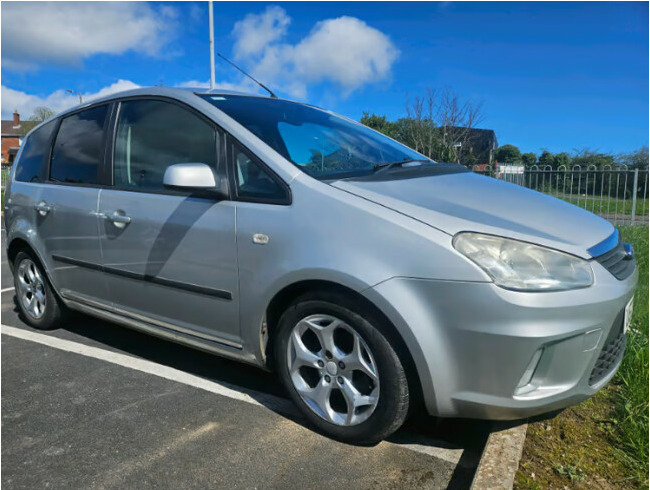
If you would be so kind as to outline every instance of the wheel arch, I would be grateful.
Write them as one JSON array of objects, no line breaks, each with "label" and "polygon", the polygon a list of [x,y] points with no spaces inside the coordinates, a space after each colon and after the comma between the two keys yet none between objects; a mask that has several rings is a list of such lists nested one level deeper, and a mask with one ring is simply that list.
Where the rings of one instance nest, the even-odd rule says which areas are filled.
[{"label": "wheel arch", "polygon": [[7,257],[10,267],[13,273],[13,263],[17,254],[21,250],[26,249],[36,257],[50,279],[52,279],[48,262],[41,252],[45,250],[44,246],[39,235],[36,230],[35,225],[23,216],[14,216],[13,219],[9,219],[6,224],[6,229]]},{"label": "wheel arch", "polygon": [[381,309],[361,293],[351,288],[336,282],[325,280],[302,280],[289,284],[275,294],[267,306],[265,315],[268,332],[268,340],[265,347],[265,356],[268,369],[274,369],[274,363],[273,352],[277,329],[280,318],[284,312],[295,300],[304,295],[333,294],[340,295],[360,309],[359,314],[369,313],[379,321],[377,326],[388,339],[395,349],[405,369],[411,395],[411,407],[418,409],[423,406],[423,401],[421,380],[413,357],[402,335],[389,318]]},{"label": "wheel arch", "polygon": [[23,250],[27,250],[36,256],[41,264],[42,266],[43,262],[39,255],[33,247],[29,243],[27,240],[21,237],[17,237],[12,239],[7,248],[7,257],[10,268],[13,274],[14,261],[19,252]]},{"label": "wheel arch", "polygon": [[21,235],[17,235],[9,241],[7,248],[7,258],[10,269],[13,275],[14,263],[16,257],[20,251],[26,250],[33,255],[43,269],[50,284],[54,292],[58,296],[60,296],[52,280],[52,275],[47,263],[43,258],[36,247],[31,244],[27,238]]}]

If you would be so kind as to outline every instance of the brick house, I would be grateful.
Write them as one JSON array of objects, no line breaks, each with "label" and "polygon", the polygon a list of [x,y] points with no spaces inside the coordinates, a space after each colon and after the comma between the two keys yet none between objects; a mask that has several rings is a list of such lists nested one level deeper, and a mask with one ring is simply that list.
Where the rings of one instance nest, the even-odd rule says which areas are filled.
[{"label": "brick house", "polygon": [[2,165],[12,165],[21,143],[22,137],[20,115],[17,111],[14,111],[12,120],[2,120],[0,129],[1,133],[1,159]]}]

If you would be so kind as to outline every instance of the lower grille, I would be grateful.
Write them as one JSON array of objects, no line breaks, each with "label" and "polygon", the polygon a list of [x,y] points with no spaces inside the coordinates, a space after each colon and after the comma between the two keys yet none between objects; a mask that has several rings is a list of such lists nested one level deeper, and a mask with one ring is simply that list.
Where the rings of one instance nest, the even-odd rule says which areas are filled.
[{"label": "lower grille", "polygon": [[625,350],[626,342],[626,336],[623,323],[624,313],[618,314],[618,316],[612,329],[590,375],[589,384],[592,386],[598,383],[613,371],[622,359]]}]

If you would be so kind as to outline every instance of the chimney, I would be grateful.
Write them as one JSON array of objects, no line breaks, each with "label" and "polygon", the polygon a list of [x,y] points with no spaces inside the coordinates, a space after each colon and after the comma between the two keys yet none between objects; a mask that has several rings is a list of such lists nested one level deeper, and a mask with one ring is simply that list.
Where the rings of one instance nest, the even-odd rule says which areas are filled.
[{"label": "chimney", "polygon": [[17,110],[16,108],[13,114],[13,127],[16,128],[20,127],[20,116]]}]

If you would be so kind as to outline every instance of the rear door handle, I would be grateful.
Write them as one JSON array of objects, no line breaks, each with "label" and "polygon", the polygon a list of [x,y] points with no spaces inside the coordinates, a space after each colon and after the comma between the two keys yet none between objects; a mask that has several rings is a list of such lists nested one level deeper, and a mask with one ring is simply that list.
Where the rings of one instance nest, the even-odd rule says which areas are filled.
[{"label": "rear door handle", "polygon": [[42,216],[46,216],[52,209],[52,206],[48,204],[44,201],[40,202],[34,206],[35,210]]}]

